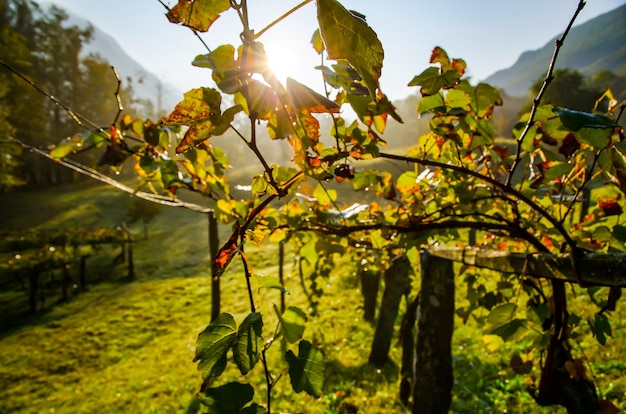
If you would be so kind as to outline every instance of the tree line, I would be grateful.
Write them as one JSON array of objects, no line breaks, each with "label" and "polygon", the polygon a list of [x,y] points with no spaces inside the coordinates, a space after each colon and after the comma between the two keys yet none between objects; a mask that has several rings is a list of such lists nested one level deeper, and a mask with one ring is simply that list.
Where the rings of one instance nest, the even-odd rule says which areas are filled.
[{"label": "tree line", "polygon": [[[107,125],[113,121],[118,111],[118,105],[114,95],[118,85],[118,80],[109,63],[99,55],[81,53],[85,44],[92,39],[94,28],[71,25],[64,10],[53,5],[46,9],[31,0],[0,0],[0,59],[7,65],[17,70],[58,100],[86,118],[102,125]],[[29,84],[8,70],[0,70],[0,192],[7,192],[24,185],[35,188],[74,181],[78,178],[75,173],[40,156],[21,149],[12,139],[39,147],[47,147],[65,137],[70,137],[80,130],[74,119],[65,112],[63,108],[46,98]],[[134,98],[131,78],[124,78],[121,91],[126,112],[143,115],[150,110],[150,102]],[[82,162],[94,165],[97,155],[92,154],[80,154],[75,157]]]}]

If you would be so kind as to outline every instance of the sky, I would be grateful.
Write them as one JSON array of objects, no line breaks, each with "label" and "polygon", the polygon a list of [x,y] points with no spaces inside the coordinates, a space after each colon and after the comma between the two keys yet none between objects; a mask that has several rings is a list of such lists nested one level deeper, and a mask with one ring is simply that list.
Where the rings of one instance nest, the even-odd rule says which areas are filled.
[{"label": "sky", "polygon": [[[577,7],[578,0],[534,0],[514,1],[490,0],[450,0],[443,2],[432,0],[342,0],[345,7],[363,14],[382,42],[385,54],[381,85],[382,91],[393,99],[401,99],[417,91],[407,85],[411,79],[429,66],[430,51],[436,46],[444,48],[451,58],[463,58],[468,66],[468,75],[475,81],[481,81],[498,70],[512,66],[523,51],[539,49],[563,32]],[[165,16],[165,10],[158,0],[48,0],[87,20],[111,36],[139,63],[154,74],[183,92],[199,86],[212,86],[209,69],[191,67],[191,63],[197,55],[207,53],[202,44],[187,28],[170,23]],[[323,91],[321,75],[314,67],[320,64],[320,58],[310,45],[310,39],[316,27],[316,6],[312,1],[258,39],[264,44],[279,80],[289,76],[318,91]],[[251,28],[257,32],[297,4],[302,0],[248,0]],[[226,43],[239,45],[240,24],[235,13],[229,10],[215,22],[208,33],[200,35],[211,49]],[[625,4],[626,0],[587,0],[586,5],[576,20],[577,25]],[[164,0],[171,8],[178,2]]]}]

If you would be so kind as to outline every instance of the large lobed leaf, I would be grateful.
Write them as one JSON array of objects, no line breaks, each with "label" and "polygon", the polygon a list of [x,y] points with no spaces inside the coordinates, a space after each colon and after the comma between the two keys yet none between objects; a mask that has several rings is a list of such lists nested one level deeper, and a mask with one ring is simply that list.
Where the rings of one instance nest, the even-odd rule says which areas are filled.
[{"label": "large lobed leaf", "polygon": [[287,351],[285,357],[289,365],[289,373],[293,389],[298,393],[304,391],[317,399],[321,396],[324,379],[324,368],[323,357],[320,351],[314,348],[309,341],[303,340],[299,343],[298,357],[291,350]]},{"label": "large lobed leaf", "polygon": [[240,370],[242,375],[246,375],[257,363],[263,347],[262,329],[263,323],[260,313],[255,312],[248,315],[238,328],[237,340],[233,347],[234,361]]},{"label": "large lobed leaf", "polygon": [[209,407],[211,413],[218,414],[250,413],[260,413],[267,412],[255,403],[245,407],[253,399],[254,393],[254,388],[248,384],[243,384],[235,382],[231,382],[218,387],[207,389],[197,395],[201,403]]},{"label": "large lobed leaf", "polygon": [[233,315],[228,313],[222,313],[200,334],[197,341],[196,354],[193,361],[200,361],[198,368],[202,373],[204,378],[211,376],[219,376],[224,370],[226,363],[226,356],[229,349],[235,342],[237,338],[237,326]]},{"label": "large lobed leaf", "polygon": [[344,8],[337,0],[317,0],[317,15],[321,36],[330,59],[346,59],[359,73],[368,87],[370,95],[375,99],[379,85],[379,81],[382,71],[384,52],[382,45],[376,34],[363,19],[356,16]]}]

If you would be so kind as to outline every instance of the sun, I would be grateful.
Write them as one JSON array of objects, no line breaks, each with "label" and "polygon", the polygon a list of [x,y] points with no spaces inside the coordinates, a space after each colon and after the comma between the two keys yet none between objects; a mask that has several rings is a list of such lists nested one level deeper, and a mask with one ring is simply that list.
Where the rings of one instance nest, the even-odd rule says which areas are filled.
[{"label": "sun", "polygon": [[320,72],[315,70],[315,66],[319,65],[319,58],[312,49],[308,50],[303,50],[303,45],[291,39],[277,39],[269,42],[264,42],[264,47],[267,59],[267,63],[269,67],[280,82],[285,85],[286,79],[290,77],[304,83],[310,82],[314,79],[319,83],[321,76]]}]

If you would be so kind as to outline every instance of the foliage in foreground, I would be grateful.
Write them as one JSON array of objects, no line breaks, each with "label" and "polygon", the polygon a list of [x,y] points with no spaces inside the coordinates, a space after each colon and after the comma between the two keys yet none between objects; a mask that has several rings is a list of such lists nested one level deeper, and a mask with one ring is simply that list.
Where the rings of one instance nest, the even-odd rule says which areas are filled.
[{"label": "foliage in foreground", "polygon": [[[497,146],[491,116],[502,100],[498,90],[486,84],[473,85],[463,77],[467,66],[462,59],[451,59],[443,49],[434,47],[428,67],[408,83],[421,89],[417,113],[430,116],[429,130],[405,155],[385,154],[383,136],[388,118],[403,122],[379,85],[384,51],[380,41],[361,15],[347,10],[335,0],[317,0],[319,30],[312,37],[315,50],[335,62],[320,67],[328,91],[325,97],[290,78],[283,86],[268,69],[261,39],[264,30],[255,31],[249,25],[245,0],[242,4],[181,1],[167,13],[170,21],[204,32],[223,11],[237,12],[242,22],[242,46],[223,45],[195,59],[194,65],[210,69],[217,88],[194,88],[160,124],[125,117],[107,133],[101,129],[67,139],[48,154],[59,160],[90,145],[107,147],[100,163],[119,168],[126,159],[134,159],[141,187],[161,188],[173,198],[182,190],[196,191],[214,200],[217,218],[233,225],[234,231],[212,262],[218,278],[236,256],[241,258],[250,310],[240,318],[225,312],[215,318],[198,338],[195,357],[203,377],[200,400],[217,412],[271,412],[273,390],[279,377],[266,352],[283,338],[292,346],[285,353],[292,390],[320,398],[323,372],[322,351],[304,336],[307,312],[292,307],[277,311],[278,321],[270,324],[271,312],[259,312],[258,278],[244,250],[244,245],[291,241],[300,256],[301,272],[311,275],[311,292],[321,296],[320,278],[329,275],[339,255],[360,258],[375,250],[379,255],[378,266],[387,267],[396,251],[415,259],[418,248],[440,243],[460,244],[462,229],[475,230],[477,246],[520,252],[568,253],[576,283],[585,284],[577,264],[590,252],[625,252],[626,233],[615,217],[621,216],[626,180],[626,160],[622,129],[617,122],[618,103],[609,90],[605,94],[607,113],[588,113],[541,103],[542,95],[552,79],[550,71],[528,114],[523,115],[513,132],[514,149]],[[562,280],[538,282],[522,275],[519,281],[529,299],[521,306],[505,293],[509,284],[497,285],[498,294],[487,295],[487,283],[477,285],[467,276],[469,305],[464,316],[483,322],[487,340],[519,341],[522,337],[533,343],[529,355],[546,355],[533,395],[539,405],[562,405],[572,412],[597,410],[611,403],[598,396],[594,382],[579,368],[582,362],[571,345],[580,316],[572,313],[567,303],[573,299]],[[260,171],[250,180],[251,197],[244,201],[232,197],[225,172],[229,164],[224,153],[207,141],[233,127],[234,118],[244,114],[250,125],[250,136],[239,135],[259,161]],[[265,125],[271,138],[289,145],[294,152],[293,165],[270,166],[257,143],[256,129]],[[587,318],[589,328],[602,344],[613,333],[605,312],[614,310],[621,289],[613,285],[599,311]],[[263,405],[250,385],[222,381],[228,369],[236,369],[244,377],[257,365],[262,366],[266,392]],[[344,187],[373,194],[374,200],[366,206],[341,210],[341,193],[326,183],[333,178]],[[381,169],[355,167],[364,159],[395,159],[411,166],[398,176]],[[596,210],[589,212],[579,209],[578,201],[592,188],[601,188]],[[330,140],[323,140],[316,114],[328,114],[333,120]],[[340,115],[340,107],[349,104],[359,119],[351,122]],[[529,373],[527,361],[518,357],[513,365],[521,373]],[[260,284],[284,290],[273,278]],[[590,290],[590,303],[598,304],[594,290]],[[554,58],[567,33],[567,29],[556,46]],[[581,0],[572,21],[585,5]],[[224,110],[222,102],[234,103]]]}]

